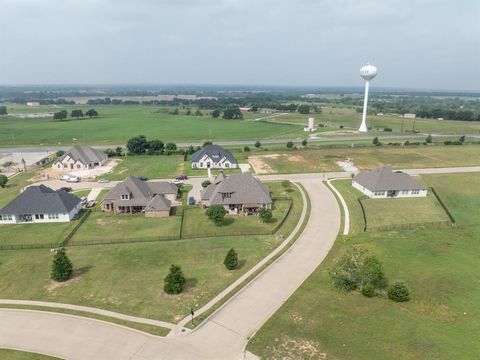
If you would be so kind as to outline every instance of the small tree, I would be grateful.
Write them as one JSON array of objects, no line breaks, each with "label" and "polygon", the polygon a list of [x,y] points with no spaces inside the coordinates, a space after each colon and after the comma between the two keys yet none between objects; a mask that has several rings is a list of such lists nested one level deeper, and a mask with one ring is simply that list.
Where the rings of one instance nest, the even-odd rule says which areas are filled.
[{"label": "small tree", "polygon": [[65,151],[61,150],[59,150],[55,153],[56,157],[60,157],[64,155],[65,153]]},{"label": "small tree", "polygon": [[197,109],[194,114],[196,116],[203,116],[203,113],[198,109]]},{"label": "small tree", "polygon": [[62,248],[57,250],[54,256],[52,266],[51,279],[61,282],[68,280],[71,276],[73,271],[73,267],[72,263],[68,257],[64,248]]},{"label": "small tree", "polygon": [[465,139],[465,135],[464,135],[460,137],[458,141],[461,143],[464,143]]},{"label": "small tree", "polygon": [[1,174],[0,177],[0,188],[5,188],[5,187],[8,182],[8,177],[5,175]]},{"label": "small tree", "polygon": [[91,117],[96,117],[98,116],[98,112],[94,109],[91,109],[89,110],[85,113],[88,117],[93,118]]},{"label": "small tree", "polygon": [[177,294],[181,293],[186,282],[186,279],[180,266],[172,264],[167,275],[164,280],[164,291],[169,294]]},{"label": "small tree", "polygon": [[123,148],[120,146],[119,146],[115,148],[115,155],[118,156],[123,156]]},{"label": "small tree", "polygon": [[305,146],[303,147],[307,146],[307,139],[303,139],[305,140],[302,140],[301,144],[303,145],[301,146]]},{"label": "small tree", "polygon": [[259,216],[262,222],[267,223],[271,221],[272,219],[272,210],[267,208],[261,208],[259,212]]},{"label": "small tree", "polygon": [[427,137],[425,142],[428,144],[431,144],[432,142],[432,136],[430,133]]},{"label": "small tree", "polygon": [[7,112],[7,107],[5,106],[0,106],[0,115],[5,115],[9,114]]},{"label": "small tree", "polygon": [[249,152],[250,151],[250,147],[248,146],[244,146],[243,148],[243,152]]},{"label": "small tree", "polygon": [[75,109],[77,110],[72,110],[71,115],[71,117],[73,117],[77,118],[77,121],[79,117],[83,117],[84,115],[83,116],[83,111],[80,109]]},{"label": "small tree", "polygon": [[373,145],[379,145],[380,143],[378,137],[374,137],[373,142],[372,140]]},{"label": "small tree", "polygon": [[409,301],[409,291],[407,287],[404,283],[400,282],[397,282],[393,284],[388,288],[388,298],[396,302],[404,302]]},{"label": "small tree", "polygon": [[260,141],[256,141],[254,145],[257,149],[258,148],[262,146],[261,145]]},{"label": "small tree", "polygon": [[380,261],[374,256],[367,256],[364,260],[362,265],[358,268],[358,274],[360,285],[362,288],[368,285],[372,286],[376,289],[384,289],[387,285],[387,281],[383,271],[383,267]]},{"label": "small tree", "polygon": [[203,148],[209,145],[212,145],[212,141],[205,141],[202,145]]},{"label": "small tree", "polygon": [[207,217],[213,221],[217,226],[221,225],[226,214],[226,211],[223,206],[219,205],[212,205],[207,209],[206,213]]},{"label": "small tree", "polygon": [[206,188],[212,183],[208,180],[204,180],[206,181],[203,181],[201,185],[203,187],[201,188]]},{"label": "small tree", "polygon": [[288,149],[291,149],[293,146],[293,142],[292,141],[288,141],[286,145]]},{"label": "small tree", "polygon": [[211,114],[213,118],[217,118],[221,115],[221,111],[217,109],[213,110]]},{"label": "small tree", "polygon": [[177,145],[174,143],[170,143],[172,142],[168,143],[165,145],[165,149],[167,150],[174,151],[177,149]]},{"label": "small tree", "polygon": [[362,265],[366,255],[366,250],[356,247],[351,247],[347,252],[347,253],[340,258],[329,271],[329,273],[333,285],[338,288],[345,291],[349,291],[357,289],[359,284],[359,267]]},{"label": "small tree", "polygon": [[368,284],[364,286],[363,286],[361,290],[362,295],[366,296],[367,297],[374,297],[376,294],[375,288],[373,285],[369,284]]},{"label": "small tree", "polygon": [[227,269],[229,270],[233,270],[237,268],[238,266],[238,255],[236,251],[232,248],[228,251],[228,252],[224,260],[224,264]]}]

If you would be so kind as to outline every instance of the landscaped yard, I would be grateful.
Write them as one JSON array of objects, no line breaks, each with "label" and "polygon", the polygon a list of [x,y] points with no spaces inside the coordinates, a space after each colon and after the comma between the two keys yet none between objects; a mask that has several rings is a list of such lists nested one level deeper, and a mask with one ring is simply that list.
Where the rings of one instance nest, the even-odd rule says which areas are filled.
[{"label": "landscaped yard", "polygon": [[441,167],[470,166],[480,165],[480,145],[464,145],[462,146],[438,146],[370,147],[353,149],[349,148],[334,148],[306,149],[295,151],[287,151],[272,153],[251,155],[256,157],[256,162],[265,167],[266,173],[296,173],[334,171],[342,170],[335,162],[351,159],[359,169],[372,169],[379,166],[388,166],[396,169],[409,168]]},{"label": "landscaped yard", "polygon": [[[478,213],[478,200],[480,196],[479,174],[462,174],[458,175],[434,175],[426,177],[429,183],[434,185],[458,222],[455,227],[436,227],[360,234],[339,238],[325,261],[250,341],[248,349],[264,359],[292,358],[362,360],[430,359],[441,360],[459,359],[472,360],[477,359],[480,352],[480,343],[477,338],[480,321],[480,313],[477,305],[480,300],[480,289],[477,285],[475,272],[480,254],[480,217],[473,215]],[[327,269],[353,245],[361,246],[378,257],[383,264],[386,275],[390,282],[404,281],[410,289],[410,301],[405,303],[395,303],[385,298],[367,298],[357,292],[345,293],[332,288]],[[471,199],[462,203],[448,201],[467,194]]]}]

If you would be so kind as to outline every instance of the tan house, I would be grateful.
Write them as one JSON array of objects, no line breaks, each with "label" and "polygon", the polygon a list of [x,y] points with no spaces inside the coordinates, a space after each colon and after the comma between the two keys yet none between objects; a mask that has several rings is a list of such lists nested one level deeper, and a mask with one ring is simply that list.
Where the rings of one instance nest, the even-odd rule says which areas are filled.
[{"label": "tan house", "polygon": [[76,145],[70,149],[54,162],[52,166],[55,170],[64,171],[85,170],[94,168],[98,166],[101,166],[106,163],[108,159],[106,154],[95,149],[91,147],[86,146],[82,146]]},{"label": "tan house", "polygon": [[102,202],[102,211],[114,212],[116,214],[129,214],[142,213],[147,217],[163,217],[170,216],[172,205],[180,204],[177,200],[178,196],[178,187],[172,183],[155,181],[149,182],[141,180],[133,176],[129,176],[126,180],[118,184],[107,193]]}]

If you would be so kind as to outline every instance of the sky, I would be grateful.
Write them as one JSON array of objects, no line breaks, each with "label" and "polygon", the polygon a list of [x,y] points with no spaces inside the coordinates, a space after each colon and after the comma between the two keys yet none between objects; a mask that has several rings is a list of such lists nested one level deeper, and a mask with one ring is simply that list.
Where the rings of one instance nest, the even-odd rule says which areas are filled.
[{"label": "sky", "polygon": [[359,68],[368,61],[378,67],[378,75],[372,82],[372,86],[448,90],[480,90],[480,0],[207,0],[0,0],[0,85],[29,84],[193,84],[315,86],[360,86],[363,81],[359,75]]}]

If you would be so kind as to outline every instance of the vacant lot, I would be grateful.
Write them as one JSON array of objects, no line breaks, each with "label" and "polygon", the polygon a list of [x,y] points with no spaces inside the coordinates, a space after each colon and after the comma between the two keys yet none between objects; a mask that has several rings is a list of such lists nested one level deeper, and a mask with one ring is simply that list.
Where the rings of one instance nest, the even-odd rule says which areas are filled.
[{"label": "vacant lot", "polygon": [[251,162],[254,168],[262,168],[269,173],[291,173],[337,171],[341,169],[335,162],[351,159],[359,169],[372,169],[379,166],[387,166],[398,169],[407,168],[469,166],[480,165],[480,145],[465,145],[463,146],[421,146],[352,148],[310,149],[272,153],[255,156]]},{"label": "vacant lot", "polygon": [[[362,360],[379,359],[391,360],[437,359],[442,360],[458,359],[475,360],[480,352],[480,344],[477,340],[478,327],[480,316],[477,305],[480,300],[480,289],[476,284],[475,271],[480,253],[480,244],[477,237],[480,232],[480,218],[469,214],[478,214],[478,204],[473,201],[458,203],[446,200],[451,212],[461,220],[453,227],[429,228],[361,234],[339,238],[325,261],[251,340],[248,348],[263,359],[289,358]],[[411,297],[410,302],[398,304],[383,298],[367,298],[358,293],[343,293],[332,288],[327,269],[353,244],[367,249],[382,261],[389,281],[405,281],[410,289]],[[462,186],[457,186],[457,181],[468,186],[465,192],[478,199],[480,195],[479,186],[472,186],[479,181],[479,174],[462,174],[456,179],[448,175],[429,176],[428,180],[438,185],[440,196],[446,199],[453,199],[464,194]]]},{"label": "vacant lot", "polygon": [[101,176],[101,178],[112,180],[123,180],[128,176],[144,176],[150,179],[162,179],[173,178],[182,173],[183,161],[183,156],[176,155],[168,156],[155,156],[144,155],[140,156],[129,156],[121,158],[118,163],[111,172]]},{"label": "vacant lot", "polygon": [[[0,117],[0,143],[4,146],[13,145],[12,134],[15,139],[15,145],[70,145],[73,138],[78,138],[79,143],[85,144],[110,145],[125,144],[129,137],[142,134],[151,139],[156,138],[166,142],[201,142],[205,140],[230,140],[261,139],[273,137],[288,137],[303,132],[301,126],[237,120],[214,119],[209,116],[201,116],[172,115],[159,111],[159,107],[151,106],[104,106],[94,106],[100,115],[98,118],[86,118],[77,120],[55,121],[51,118],[33,119],[20,119],[12,116]],[[72,109],[83,109],[84,112],[92,106],[65,106],[66,110],[70,113]]]}]

